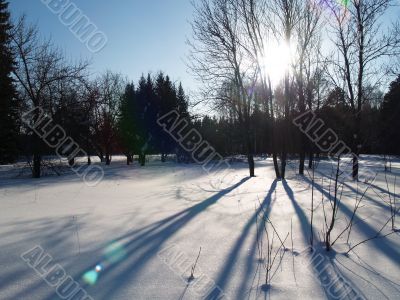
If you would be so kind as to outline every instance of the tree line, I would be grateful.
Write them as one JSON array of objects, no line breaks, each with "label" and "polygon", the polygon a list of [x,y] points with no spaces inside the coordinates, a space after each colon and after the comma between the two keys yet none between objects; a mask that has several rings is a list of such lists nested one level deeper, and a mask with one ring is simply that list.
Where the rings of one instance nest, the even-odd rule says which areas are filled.
[{"label": "tree line", "polygon": [[[389,85],[389,91],[385,94],[379,94],[376,105],[366,103],[362,109],[362,130],[360,138],[363,142],[363,154],[400,155],[399,133],[400,93],[400,75]],[[206,140],[210,141],[219,153],[225,156],[240,155],[246,152],[245,146],[241,141],[241,126],[235,119],[228,116],[206,116],[193,122],[196,127]],[[352,120],[351,109],[344,99],[344,92],[340,90],[332,90],[321,102],[320,108],[314,110],[316,116],[322,119],[328,127],[335,131],[341,140],[350,145],[353,139],[352,130]],[[256,156],[271,155],[273,150],[270,133],[271,124],[265,111],[256,106],[250,118],[250,122],[254,151]],[[293,158],[298,159],[301,148],[302,133],[296,127],[290,124],[288,141],[289,152]],[[306,154],[307,165],[311,168],[316,155],[322,156],[327,154],[314,145],[308,143]],[[282,120],[275,120],[277,134],[281,132],[278,126],[283,126]],[[300,112],[294,108],[291,119],[295,118]],[[274,142],[279,145],[278,141]]]},{"label": "tree line", "polygon": [[[43,164],[43,156],[53,151],[20,120],[23,113],[35,107],[41,108],[55,123],[60,125],[88,155],[86,163],[91,164],[91,156],[97,156],[108,166],[114,154],[124,154],[129,165],[137,155],[139,163],[145,166],[147,154],[159,154],[164,162],[168,154],[175,154],[178,161],[191,161],[190,153],[185,152],[174,139],[157,124],[158,119],[172,110],[178,111],[222,156],[246,154],[250,176],[255,176],[254,155],[268,155],[272,157],[277,178],[285,178],[287,160],[293,157],[299,160],[299,173],[303,175],[307,156],[309,168],[313,167],[314,155],[326,155],[293,125],[293,119],[307,111],[312,111],[351,148],[353,157],[353,178],[358,177],[358,154],[365,153],[400,154],[399,140],[400,75],[391,83],[388,92],[383,93],[389,73],[398,74],[395,61],[399,56],[399,24],[394,24],[386,34],[379,34],[382,17],[393,2],[386,0],[349,1],[345,9],[323,1],[277,0],[202,0],[194,4],[193,36],[188,42],[191,48],[189,67],[203,84],[202,105],[210,108],[216,113],[199,117],[189,107],[190,102],[181,84],[173,82],[169,76],[163,73],[143,75],[136,84],[120,74],[107,71],[96,77],[90,75],[88,62],[67,60],[65,55],[51,40],[43,38],[36,27],[28,24],[24,17],[11,21],[7,0],[0,0],[0,139],[0,163],[11,163],[24,156],[31,164],[33,177],[40,177]],[[294,50],[284,77],[277,83],[272,82],[269,67],[263,63],[269,54],[267,45],[275,40],[283,41]],[[330,39],[332,52],[322,53],[323,39]],[[391,69],[387,69],[386,58],[391,58]],[[69,157],[69,165],[75,165],[75,157]],[[322,28],[329,28],[330,35],[323,34]],[[39,114],[32,121],[38,121]]]}]

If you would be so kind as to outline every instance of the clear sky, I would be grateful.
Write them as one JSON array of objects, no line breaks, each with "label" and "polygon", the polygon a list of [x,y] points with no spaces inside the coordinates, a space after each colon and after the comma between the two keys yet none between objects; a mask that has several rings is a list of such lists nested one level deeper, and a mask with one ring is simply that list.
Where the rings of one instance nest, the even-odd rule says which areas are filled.
[{"label": "clear sky", "polygon": [[130,80],[137,82],[142,73],[163,71],[176,81],[182,81],[185,89],[196,89],[196,82],[187,70],[184,60],[188,53],[188,48],[185,43],[186,39],[191,33],[189,21],[192,16],[192,7],[189,0],[117,0],[113,1],[85,0],[77,0],[73,1],[89,18],[97,27],[107,35],[108,39],[107,46],[97,54],[93,54],[59,21],[58,16],[53,14],[41,0],[9,0],[12,16],[16,17],[23,13],[27,15],[28,20],[38,25],[41,33],[45,36],[51,36],[56,44],[63,48],[68,56],[75,59],[81,57],[91,59],[92,63],[92,73],[98,73],[108,69],[128,76]]},{"label": "clear sky", "polygon": [[[37,24],[44,37],[51,36],[56,44],[65,49],[65,53],[75,59],[80,57],[90,59],[92,63],[92,73],[96,74],[108,69],[115,72],[119,72],[127,76],[130,80],[137,82],[142,73],[163,71],[176,81],[182,81],[184,87],[187,92],[194,92],[198,90],[199,84],[188,71],[184,62],[189,50],[185,42],[187,37],[191,36],[191,30],[189,22],[192,18],[193,10],[190,0],[63,0],[75,3],[80,10],[108,37],[107,46],[97,54],[92,54],[60,21],[57,15],[53,14],[41,0],[10,0],[11,13],[16,17],[25,13],[29,21]],[[399,19],[399,7],[389,10],[384,21],[387,25],[391,21]]]}]

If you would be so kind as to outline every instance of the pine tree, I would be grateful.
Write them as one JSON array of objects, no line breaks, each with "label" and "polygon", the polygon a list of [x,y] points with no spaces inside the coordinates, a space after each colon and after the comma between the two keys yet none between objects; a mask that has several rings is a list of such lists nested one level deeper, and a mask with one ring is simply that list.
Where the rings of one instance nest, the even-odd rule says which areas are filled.
[{"label": "pine tree", "polygon": [[136,102],[134,115],[135,117],[135,124],[137,124],[136,131],[136,151],[139,155],[139,161],[141,166],[145,166],[146,156],[151,150],[151,146],[153,142],[153,137],[152,130],[154,127],[152,120],[153,120],[154,108],[154,95],[153,82],[149,73],[146,80],[143,75],[139,81],[139,82],[136,94]]},{"label": "pine tree", "polygon": [[17,157],[17,142],[19,130],[18,121],[18,102],[17,102],[15,89],[11,75],[13,70],[13,58],[10,46],[11,38],[10,34],[12,27],[10,20],[10,15],[8,11],[8,3],[4,0],[0,0],[0,142],[0,163],[7,163],[14,162]]},{"label": "pine tree", "polygon": [[[171,109],[168,104],[168,100],[166,80],[164,76],[163,72],[159,72],[156,78],[154,87],[156,107],[156,117],[157,119],[166,114]],[[168,137],[161,126],[157,126],[154,135],[155,139],[156,147],[158,151],[161,155],[161,161],[165,162],[168,151]],[[155,123],[158,120],[154,120]]]},{"label": "pine tree", "polygon": [[188,108],[188,103],[187,98],[184,91],[181,83],[180,83],[178,88],[177,99],[177,109],[181,116],[187,118],[189,117]]},{"label": "pine tree", "polygon": [[382,127],[383,150],[385,154],[389,154],[400,155],[400,121],[399,117],[400,113],[400,74],[396,80],[391,83],[389,91],[385,96],[382,105],[381,109]]},{"label": "pine tree", "polygon": [[123,149],[127,158],[127,163],[128,165],[133,162],[133,155],[135,152],[137,124],[135,122],[135,107],[136,95],[135,88],[133,84],[128,84],[125,90],[124,94],[121,98],[120,109],[120,113],[118,121],[118,130]]}]

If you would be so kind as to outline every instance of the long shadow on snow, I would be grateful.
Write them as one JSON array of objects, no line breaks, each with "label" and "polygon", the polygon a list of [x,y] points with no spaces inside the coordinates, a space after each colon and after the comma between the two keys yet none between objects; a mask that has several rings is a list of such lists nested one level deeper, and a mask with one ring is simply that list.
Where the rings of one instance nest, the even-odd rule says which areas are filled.
[{"label": "long shadow on snow", "polygon": [[[365,193],[364,198],[372,202],[381,208],[390,211],[390,208],[386,203],[378,201],[372,197],[366,194]],[[360,187],[358,192],[361,196],[366,189],[367,189],[368,185],[370,185],[370,190],[374,190],[377,194],[376,189],[377,189],[385,193],[387,193],[387,191],[380,187],[371,183],[367,183],[364,187]],[[351,186],[350,184],[343,182],[342,184],[348,188],[350,190],[355,193],[357,193],[357,189]],[[324,172],[317,171],[321,176],[325,177],[334,181],[335,179],[328,175],[323,173]],[[396,194],[396,198],[400,198],[400,194]]]},{"label": "long shadow on snow", "polygon": [[[204,201],[160,221],[155,223],[139,234],[125,235],[113,240],[112,242],[119,242],[125,252],[124,259],[105,267],[100,276],[99,281],[102,287],[109,287],[99,296],[104,299],[113,299],[113,295],[126,284],[132,283],[141,270],[162,248],[163,244],[184,226],[186,225],[202,212],[213,205],[220,199],[227,194],[246,182],[251,178],[247,177],[230,187],[222,190]],[[95,264],[91,264],[74,277],[79,278],[88,270],[94,269]],[[94,295],[96,295],[96,287],[85,286],[90,295],[92,290]],[[53,299],[55,295],[54,294],[47,298],[48,300]],[[100,249],[94,252],[102,253]]]},{"label": "long shadow on snow", "polygon": [[[395,245],[388,240],[390,239],[384,238],[380,239],[371,239],[368,243],[373,245],[377,250],[383,254],[394,263],[397,265],[400,265],[399,256],[400,258],[400,251],[397,250]],[[354,226],[363,233],[366,238],[370,238],[376,235],[377,229],[374,228],[356,214],[354,217]],[[343,213],[350,219],[353,213],[353,210],[349,208],[341,202],[339,208],[339,210]],[[314,183],[314,188],[316,188],[319,192],[323,193],[327,197],[329,197],[329,193],[322,188],[318,183]],[[307,183],[312,184],[312,182],[309,178],[305,177],[303,178]]]},{"label": "long shadow on snow", "polygon": [[[55,260],[58,262],[64,261],[64,256],[72,256],[69,253],[73,248],[75,241],[73,231],[76,227],[76,223],[72,218],[62,217],[53,220],[49,218],[38,220],[10,223],[9,226],[22,226],[21,230],[18,228],[9,231],[5,234],[12,236],[16,234],[21,234],[22,231],[25,235],[24,238],[16,242],[6,244],[2,244],[3,256],[0,256],[0,264],[3,266],[12,265],[13,268],[5,267],[0,272],[1,281],[0,282],[0,291],[12,287],[28,275],[35,279],[32,283],[20,287],[11,294],[9,294],[10,299],[26,299],[31,298],[40,290],[48,288],[45,282],[30,269],[27,264],[23,262],[19,255],[37,245],[41,245],[46,253],[56,254]],[[79,226],[83,225],[82,221],[78,221]],[[63,256],[56,255],[63,252]],[[82,219],[86,215],[81,215]]]},{"label": "long shadow on snow", "polygon": [[[310,263],[316,278],[318,278],[327,298],[330,299],[355,299],[356,296],[361,294],[361,291],[354,289],[355,285],[352,281],[341,272],[336,263],[334,257],[330,256],[322,249],[314,249],[310,258]],[[310,223],[302,208],[298,204],[295,198],[293,190],[291,189],[286,180],[282,180],[283,186],[300,220],[301,229],[305,242],[309,244],[310,232]],[[310,248],[306,251],[312,250]]]},{"label": "long shadow on snow", "polygon": [[[220,289],[216,289],[211,293],[207,299],[218,299],[222,289],[222,291],[226,288],[233,271],[233,269],[237,261],[245,241],[251,234],[250,230],[255,223],[258,215],[264,213],[264,217],[268,217],[271,210],[271,201],[273,192],[276,190],[277,180],[274,180],[269,190],[267,195],[260,206],[250,218],[245,225],[239,237],[236,241],[229,254],[222,269],[217,277],[216,284]],[[255,237],[250,248],[250,252],[247,257],[245,270],[245,274],[243,274],[243,280],[238,292],[240,294],[237,299],[244,299],[245,290],[248,285],[248,280],[251,276],[255,259],[255,254],[257,247],[257,240]],[[257,230],[260,235],[263,229],[263,224],[260,222]]]}]

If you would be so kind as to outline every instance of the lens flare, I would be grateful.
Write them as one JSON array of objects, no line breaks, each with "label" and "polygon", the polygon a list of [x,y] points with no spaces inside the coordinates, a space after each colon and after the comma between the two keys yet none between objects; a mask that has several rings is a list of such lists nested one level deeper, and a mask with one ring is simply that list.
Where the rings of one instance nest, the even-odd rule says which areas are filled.
[{"label": "lens flare", "polygon": [[107,261],[108,262],[112,264],[121,261],[126,255],[126,251],[121,243],[115,242],[106,247],[104,251],[104,255]]},{"label": "lens flare", "polygon": [[103,266],[101,264],[97,264],[99,265],[96,265],[95,270],[98,274],[99,273],[103,270]]},{"label": "lens flare", "polygon": [[349,1],[350,0],[341,0],[339,1],[343,6],[348,7]]},{"label": "lens flare", "polygon": [[109,245],[105,248],[103,252],[105,258],[93,268],[82,275],[82,279],[86,284],[91,285],[95,285],[99,278],[100,273],[108,266],[116,263],[124,259],[126,255],[126,251],[122,243],[115,242]]},{"label": "lens flare", "polygon": [[98,279],[98,272],[95,271],[95,270],[91,270],[87,272],[82,276],[83,281],[88,284],[91,285],[95,285]]}]

